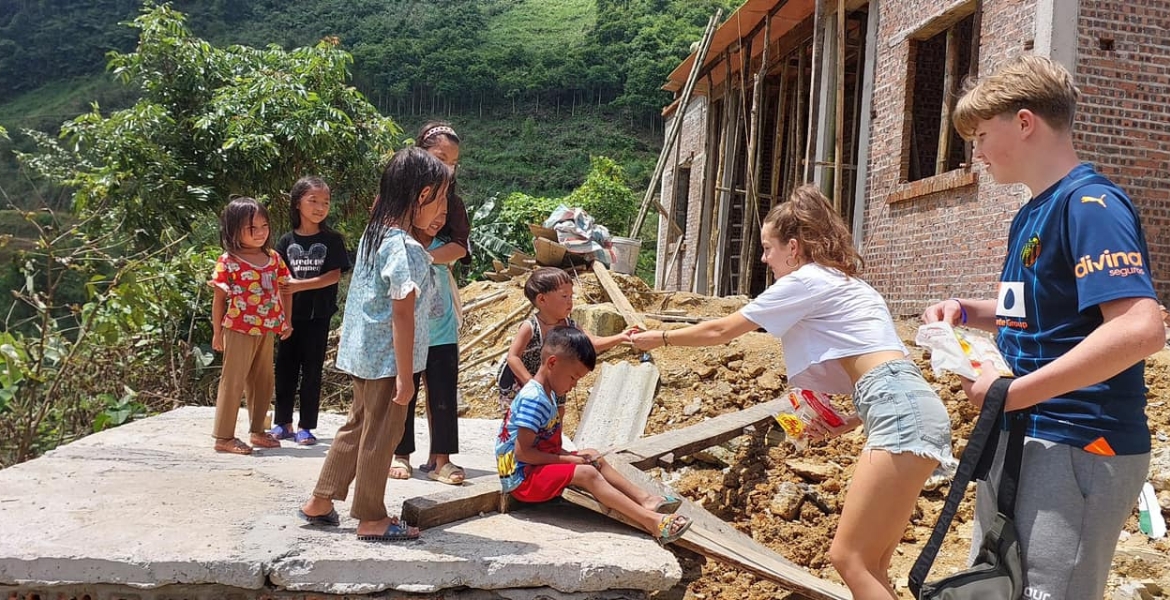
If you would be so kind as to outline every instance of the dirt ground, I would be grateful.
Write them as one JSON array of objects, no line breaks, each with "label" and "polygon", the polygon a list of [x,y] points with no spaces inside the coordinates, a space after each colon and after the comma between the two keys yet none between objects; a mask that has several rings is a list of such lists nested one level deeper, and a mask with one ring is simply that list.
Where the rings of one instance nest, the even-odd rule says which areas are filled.
[{"label": "dirt ground", "polygon": [[[798,452],[790,443],[771,444],[762,433],[725,444],[724,463],[695,461],[671,472],[651,471],[683,494],[761,543],[820,577],[841,582],[826,557],[857,454],[865,441],[860,430]],[[765,333],[751,333],[723,347],[703,348],[666,347],[652,352],[662,378],[646,430],[647,435],[695,424],[705,419],[774,399],[787,386],[780,343]],[[497,401],[492,387],[496,368],[521,318],[504,319],[527,302],[522,293],[523,276],[504,283],[476,282],[461,290],[465,305],[503,290],[503,294],[468,311],[461,336],[462,365],[460,384],[470,417],[498,417]],[[659,598],[681,599],[785,597],[782,589],[754,575],[681,551],[684,581]],[[1151,541],[1138,531],[1136,510],[1125,526],[1111,573],[1107,598],[1115,587],[1129,580],[1155,582],[1164,590],[1170,590],[1170,540]],[[637,278],[614,275],[638,311],[661,314],[682,312],[691,317],[718,317],[734,312],[748,300],[742,297],[721,298],[653,291]],[[903,598],[910,598],[904,578],[930,532],[947,490],[945,485],[934,491],[924,491],[894,557],[891,574]],[[959,455],[978,412],[966,402],[957,378],[950,376],[936,381],[912,338],[918,323],[908,319],[899,322],[900,335],[948,407],[955,433],[955,456]],[[1170,394],[1170,352],[1164,351],[1148,360],[1149,416],[1156,449],[1170,446],[1170,410],[1165,401]],[[966,566],[973,512],[972,485],[935,564],[932,578]],[[809,486],[820,502],[805,501],[791,521],[772,514],[770,506],[779,486],[786,481]],[[597,373],[584,378],[569,398],[565,431],[572,435]],[[577,303],[601,303],[608,299],[592,274],[583,274],[577,282]],[[791,468],[798,460],[830,467],[828,477],[820,481],[804,478]],[[628,348],[617,348],[600,357],[604,361],[638,360],[640,353]],[[668,329],[684,325],[647,320],[648,327]]]}]

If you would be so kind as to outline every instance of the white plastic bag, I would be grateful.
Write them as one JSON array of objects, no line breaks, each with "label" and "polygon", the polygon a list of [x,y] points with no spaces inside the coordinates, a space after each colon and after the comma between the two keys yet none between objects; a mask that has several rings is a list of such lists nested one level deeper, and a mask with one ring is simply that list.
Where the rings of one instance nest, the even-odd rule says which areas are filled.
[{"label": "white plastic bag", "polygon": [[971,380],[977,379],[985,366],[996,370],[1000,376],[1010,377],[1014,375],[992,340],[983,334],[964,328],[955,328],[942,321],[923,325],[919,327],[915,341],[917,345],[931,350],[931,366],[935,376],[941,376],[945,370]]}]

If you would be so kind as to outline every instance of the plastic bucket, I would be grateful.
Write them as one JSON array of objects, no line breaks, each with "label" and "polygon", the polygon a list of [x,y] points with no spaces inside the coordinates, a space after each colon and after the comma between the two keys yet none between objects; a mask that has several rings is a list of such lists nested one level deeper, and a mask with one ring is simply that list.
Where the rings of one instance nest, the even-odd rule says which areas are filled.
[{"label": "plastic bucket", "polygon": [[635,274],[641,245],[641,240],[615,236],[612,239],[612,244],[615,256],[615,260],[612,269],[616,272],[629,275]]}]

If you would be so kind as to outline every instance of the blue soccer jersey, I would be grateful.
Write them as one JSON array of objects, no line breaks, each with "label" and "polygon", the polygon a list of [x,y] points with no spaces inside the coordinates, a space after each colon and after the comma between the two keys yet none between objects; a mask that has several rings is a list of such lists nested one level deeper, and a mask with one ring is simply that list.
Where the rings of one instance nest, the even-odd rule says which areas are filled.
[{"label": "blue soccer jersey", "polygon": [[[999,348],[1018,377],[1036,371],[1066,353],[1104,322],[1098,304],[1118,299],[1142,297],[1156,298],[1150,273],[1147,246],[1134,207],[1124,192],[1084,163],[1021,208],[1011,223],[1008,251],[1002,271],[996,313]],[[1031,411],[1028,435],[1104,455],[1149,453],[1150,441],[1145,412],[1144,360],[1105,381],[1037,404]]]}]

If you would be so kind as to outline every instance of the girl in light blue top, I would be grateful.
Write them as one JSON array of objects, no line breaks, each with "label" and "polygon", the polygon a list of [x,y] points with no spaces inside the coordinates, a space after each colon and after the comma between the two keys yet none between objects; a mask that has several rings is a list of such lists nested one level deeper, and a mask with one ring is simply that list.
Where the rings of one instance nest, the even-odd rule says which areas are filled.
[{"label": "girl in light blue top", "polygon": [[416,231],[426,229],[443,207],[451,170],[423,149],[409,148],[396,153],[382,174],[378,197],[361,240],[346,302],[336,367],[353,377],[354,396],[348,418],[332,443],[311,498],[301,508],[298,515],[312,525],[337,526],[340,520],[332,502],[346,499],[350,482],[355,483],[350,515],[359,521],[355,530],[360,541],[390,541],[418,538],[418,530],[388,516],[383,498],[393,450],[402,437],[408,405],[414,392],[413,375],[425,369],[429,338],[428,320],[436,310],[430,256],[414,236]]}]

